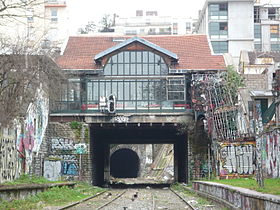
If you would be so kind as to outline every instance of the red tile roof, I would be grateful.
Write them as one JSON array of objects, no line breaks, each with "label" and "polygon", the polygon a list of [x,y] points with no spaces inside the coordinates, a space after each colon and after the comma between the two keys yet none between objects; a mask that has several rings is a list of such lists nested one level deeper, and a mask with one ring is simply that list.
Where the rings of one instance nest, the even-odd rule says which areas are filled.
[{"label": "red tile roof", "polygon": [[[185,35],[183,36],[145,36],[141,37],[165,49],[177,54],[179,58],[179,63],[176,67],[176,69],[205,70],[216,70],[225,69],[225,63],[222,55],[215,55],[211,54],[211,52],[208,41],[206,35]],[[77,37],[70,37],[63,55],[57,58],[57,62],[59,66],[63,69],[98,69],[94,62],[94,56],[99,53],[109,48],[114,46],[120,42],[113,42],[113,38],[125,38],[127,39],[132,37],[95,36],[89,37],[82,36]]]}]

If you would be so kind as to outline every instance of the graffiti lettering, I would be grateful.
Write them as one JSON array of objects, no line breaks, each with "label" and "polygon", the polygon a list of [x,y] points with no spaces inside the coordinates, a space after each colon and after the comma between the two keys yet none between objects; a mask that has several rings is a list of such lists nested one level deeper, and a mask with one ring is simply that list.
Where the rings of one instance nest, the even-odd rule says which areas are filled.
[{"label": "graffiti lettering", "polygon": [[71,175],[75,176],[78,175],[78,166],[76,162],[72,162],[64,161],[66,162],[62,162],[62,175]]},{"label": "graffiti lettering", "polygon": [[116,116],[112,118],[113,123],[114,122],[123,123],[129,122],[129,117],[123,116]]},{"label": "graffiti lettering", "polygon": [[74,149],[74,144],[73,140],[61,138],[55,138],[51,140],[52,142],[52,149],[57,150],[74,150],[75,148]]},{"label": "graffiti lettering", "polygon": [[221,175],[226,175],[231,173],[246,174],[253,174],[255,168],[254,164],[255,164],[254,158],[255,146],[254,144],[247,144],[243,143],[245,144],[232,144],[222,145],[220,150],[222,167],[221,167],[220,171]]}]

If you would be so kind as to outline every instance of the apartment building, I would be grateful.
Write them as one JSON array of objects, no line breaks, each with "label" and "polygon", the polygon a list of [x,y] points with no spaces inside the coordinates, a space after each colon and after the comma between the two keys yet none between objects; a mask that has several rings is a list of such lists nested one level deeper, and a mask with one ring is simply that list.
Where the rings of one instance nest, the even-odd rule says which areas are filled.
[{"label": "apartment building", "polygon": [[255,3],[254,8],[254,46],[255,50],[260,51],[280,51],[280,33],[279,29],[280,23],[280,1],[278,5],[274,4],[267,4]]},{"label": "apartment building", "polygon": [[50,45],[53,47],[60,47],[67,38],[68,38],[69,34],[69,15],[67,7],[66,0],[49,0],[45,3],[44,8],[44,18],[45,24],[44,22],[46,33],[45,40],[47,40],[47,46]]},{"label": "apartment building", "polygon": [[185,18],[166,16],[159,16],[157,11],[150,11],[136,10],[136,16],[132,17],[116,17],[115,24],[115,31],[117,34],[130,35],[176,35],[191,34],[193,30],[193,26],[194,20],[190,18]]},{"label": "apartment building", "polygon": [[203,8],[200,12],[198,21],[195,28],[195,33],[208,34],[210,40],[213,48],[213,52],[217,54],[224,53],[230,53],[237,62],[241,50],[253,50],[254,33],[253,32],[253,9],[254,1],[252,0],[207,0]]},{"label": "apartment building", "polygon": [[230,53],[232,56],[235,64],[237,64],[239,55],[241,50],[254,51],[279,51],[280,49],[279,17],[280,11],[280,5],[270,4],[264,4],[251,0],[207,0],[203,8],[199,14],[199,18],[194,31],[197,33],[208,34],[210,40],[213,48],[213,52],[218,54],[223,53]]}]

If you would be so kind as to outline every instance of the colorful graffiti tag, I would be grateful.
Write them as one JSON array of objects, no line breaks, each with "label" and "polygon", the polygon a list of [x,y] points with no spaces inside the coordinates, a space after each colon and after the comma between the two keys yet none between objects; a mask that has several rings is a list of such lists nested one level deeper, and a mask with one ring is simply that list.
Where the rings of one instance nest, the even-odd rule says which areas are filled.
[{"label": "colorful graffiti tag", "polygon": [[221,143],[220,146],[220,175],[222,176],[232,174],[244,174],[249,175],[254,173],[255,169],[255,142],[240,142],[238,143]]}]

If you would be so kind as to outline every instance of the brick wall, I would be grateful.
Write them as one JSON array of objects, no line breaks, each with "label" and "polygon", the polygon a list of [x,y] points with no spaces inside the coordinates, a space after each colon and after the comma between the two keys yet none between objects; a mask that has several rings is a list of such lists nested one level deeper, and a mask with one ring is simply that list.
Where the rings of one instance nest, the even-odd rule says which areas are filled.
[{"label": "brick wall", "polygon": [[268,86],[267,75],[265,74],[246,74],[242,75],[244,76],[246,87],[249,90],[267,90]]},{"label": "brick wall", "polygon": [[[91,172],[92,168],[91,159],[89,152],[89,144],[86,142],[87,150],[85,154],[80,155],[75,153],[75,145],[80,143],[84,143],[85,140],[81,136],[78,136],[76,131],[70,127],[69,123],[65,123],[49,122],[44,138],[39,151],[36,155],[35,153],[32,163],[31,170],[32,174],[40,176],[44,176],[51,180],[63,179],[70,180],[80,180],[88,182],[91,182]],[[88,127],[87,123],[82,125],[86,128]]]}]

